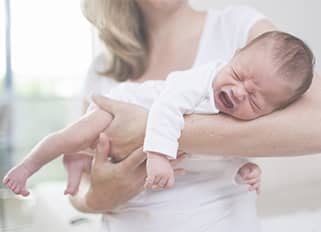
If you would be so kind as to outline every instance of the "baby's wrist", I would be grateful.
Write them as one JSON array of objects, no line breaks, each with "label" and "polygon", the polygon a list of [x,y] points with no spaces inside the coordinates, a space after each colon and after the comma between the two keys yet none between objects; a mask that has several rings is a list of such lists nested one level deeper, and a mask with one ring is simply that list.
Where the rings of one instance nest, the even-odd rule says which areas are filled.
[{"label": "baby's wrist", "polygon": [[164,158],[167,156],[163,154],[162,153],[154,152],[153,152],[147,152],[147,159],[155,159]]}]

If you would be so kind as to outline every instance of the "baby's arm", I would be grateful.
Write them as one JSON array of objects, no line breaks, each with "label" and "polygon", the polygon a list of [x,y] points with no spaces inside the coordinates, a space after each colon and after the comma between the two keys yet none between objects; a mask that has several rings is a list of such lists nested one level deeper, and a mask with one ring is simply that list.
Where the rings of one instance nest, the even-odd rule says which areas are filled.
[{"label": "baby's arm", "polygon": [[22,163],[12,169],[5,177],[3,181],[15,194],[28,195],[29,193],[25,188],[27,178],[37,171],[44,165],[62,154],[71,154],[86,148],[93,144],[97,138],[100,132],[104,130],[108,126],[112,119],[111,115],[104,111],[97,109],[83,116],[80,120],[57,132],[52,133],[39,142],[26,157]]},{"label": "baby's arm", "polygon": [[199,70],[189,70],[187,71],[175,72],[169,75],[164,88],[159,96],[155,101],[150,110],[148,116],[144,146],[144,150],[147,154],[147,177],[145,187],[154,188],[153,186],[158,186],[159,188],[170,187],[174,184],[174,174],[167,158],[175,159],[178,148],[178,141],[182,129],[184,125],[184,114],[192,112],[202,99],[208,92],[211,82],[211,77],[208,72],[199,72]]}]

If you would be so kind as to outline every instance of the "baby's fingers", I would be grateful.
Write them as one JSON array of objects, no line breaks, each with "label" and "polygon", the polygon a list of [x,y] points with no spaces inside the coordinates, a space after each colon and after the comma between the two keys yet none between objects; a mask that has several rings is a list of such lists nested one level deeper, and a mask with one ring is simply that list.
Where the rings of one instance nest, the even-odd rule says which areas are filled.
[{"label": "baby's fingers", "polygon": [[183,155],[180,155],[176,158],[178,159],[170,160],[170,162],[172,167],[174,167],[178,164],[184,159],[188,156],[184,153]]},{"label": "baby's fingers", "polygon": [[261,184],[257,183],[253,185],[250,185],[249,187],[249,191],[256,191],[258,195],[260,192],[260,185]]},{"label": "baby's fingers", "polygon": [[182,175],[186,174],[186,170],[183,168],[176,168],[178,169],[174,169],[174,175]]},{"label": "baby's fingers", "polygon": [[144,188],[149,189],[151,189],[154,182],[154,178],[152,175],[151,177],[147,177],[145,181]]},{"label": "baby's fingers", "polygon": [[247,184],[252,185],[258,183],[260,183],[260,178],[254,178],[250,179],[246,179],[243,181]]},{"label": "baby's fingers", "polygon": [[163,188],[167,185],[168,179],[167,177],[162,177],[159,182],[158,185],[159,188]]},{"label": "baby's fingers", "polygon": [[255,179],[259,179],[261,175],[261,174],[262,173],[253,171],[244,175],[241,175],[241,177],[245,180]]},{"label": "baby's fingers", "polygon": [[167,186],[166,184],[165,188],[170,188],[174,186],[175,180],[174,176],[173,176],[169,178],[167,182]]}]

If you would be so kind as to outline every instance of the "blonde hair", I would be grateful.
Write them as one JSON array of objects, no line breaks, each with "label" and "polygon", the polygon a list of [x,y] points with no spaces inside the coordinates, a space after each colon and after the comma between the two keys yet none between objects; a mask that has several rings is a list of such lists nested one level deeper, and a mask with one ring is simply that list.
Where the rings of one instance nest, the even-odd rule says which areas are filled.
[{"label": "blonde hair", "polygon": [[144,72],[147,64],[148,48],[146,36],[144,19],[141,11],[135,0],[82,0],[82,11],[85,17],[97,28],[100,38],[110,53],[111,57],[111,61],[106,71],[102,74],[110,76],[119,81],[124,81],[130,79],[135,79],[141,76]]}]

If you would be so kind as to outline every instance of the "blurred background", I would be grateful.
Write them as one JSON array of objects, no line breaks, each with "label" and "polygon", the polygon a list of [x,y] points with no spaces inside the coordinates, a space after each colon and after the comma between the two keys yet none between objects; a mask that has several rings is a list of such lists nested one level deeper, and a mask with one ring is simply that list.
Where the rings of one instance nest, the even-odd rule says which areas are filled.
[{"label": "blurred background", "polygon": [[[95,56],[102,51],[95,32],[82,15],[79,5],[79,0],[31,0],[27,1],[13,0],[0,0],[0,175],[1,179],[8,169],[25,155],[39,139],[50,132],[58,129],[77,118],[81,113],[81,92],[88,67]],[[321,231],[321,187],[321,155],[308,157],[262,159],[256,160],[263,168],[263,192],[259,199],[259,211],[264,231]],[[50,231],[87,231],[95,226],[97,217],[84,215],[76,212],[68,206],[68,200],[62,196],[64,173],[60,158],[32,177],[29,184],[34,187],[36,194],[32,197],[23,200],[15,197],[3,190],[0,183],[0,231],[35,231],[45,228]],[[313,50],[317,59],[317,71],[321,72],[319,60],[321,56],[321,33],[318,27],[321,20],[321,1],[289,0],[280,1],[274,0],[191,0],[191,4],[197,9],[222,8],[231,4],[247,4],[256,8],[268,17],[281,29],[294,34],[305,40]],[[59,212],[63,209],[67,217],[60,217]],[[59,204],[52,205],[50,197],[55,199]],[[51,224],[45,220],[56,222]]]}]

